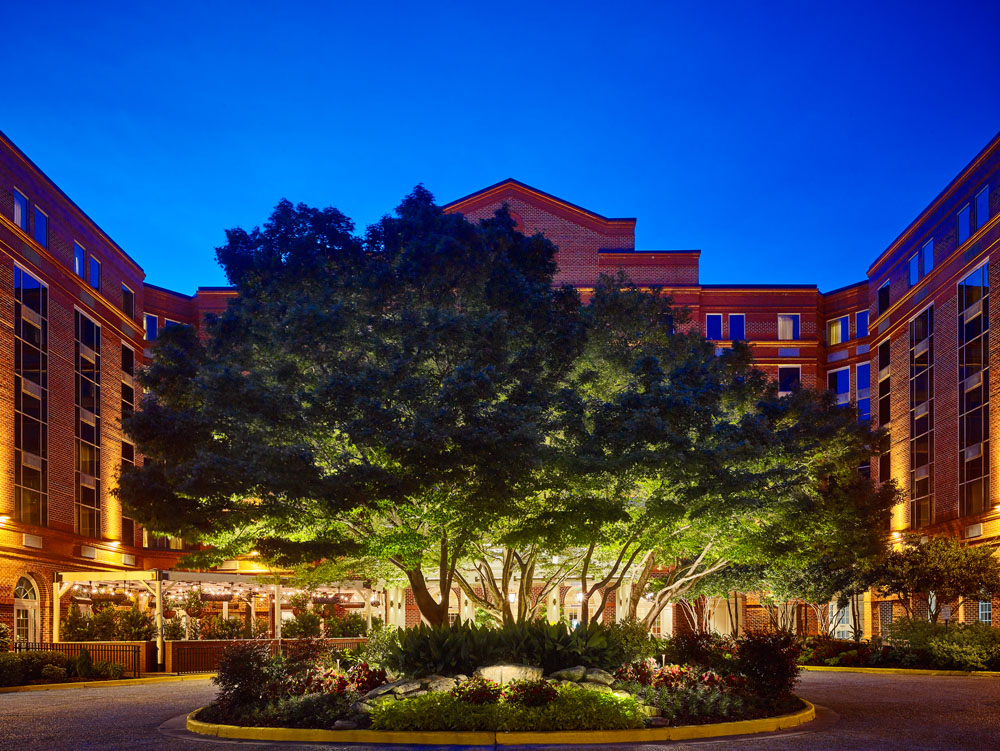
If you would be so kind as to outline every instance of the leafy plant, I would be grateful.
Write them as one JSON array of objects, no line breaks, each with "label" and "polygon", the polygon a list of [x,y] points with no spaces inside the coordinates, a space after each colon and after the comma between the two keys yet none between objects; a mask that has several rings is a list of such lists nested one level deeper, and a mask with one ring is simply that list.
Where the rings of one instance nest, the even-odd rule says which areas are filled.
[{"label": "leafy plant", "polygon": [[0,654],[7,653],[10,649],[12,634],[10,627],[6,623],[0,622]]},{"label": "leafy plant", "polygon": [[326,637],[333,638],[364,636],[368,630],[365,618],[355,612],[348,615],[340,617],[336,616],[331,616],[323,620]]},{"label": "leafy plant", "polygon": [[217,673],[213,680],[219,689],[217,700],[222,703],[241,707],[259,704],[274,693],[276,680],[280,677],[270,656],[269,650],[266,644],[251,641],[232,645],[224,649]]},{"label": "leafy plant", "polygon": [[539,707],[548,705],[558,697],[558,691],[553,684],[543,679],[535,680],[514,680],[504,685],[501,694],[501,700],[506,703],[515,704],[527,707]]},{"label": "leafy plant", "polygon": [[794,634],[787,632],[749,632],[737,641],[736,671],[746,679],[748,690],[754,694],[766,698],[775,698],[789,695],[797,682],[800,671],[798,660],[801,648]]},{"label": "leafy plant", "polygon": [[502,690],[500,684],[495,681],[485,679],[479,676],[475,676],[469,680],[458,685],[451,689],[450,694],[457,699],[468,704],[479,705],[496,703],[500,699]]},{"label": "leafy plant", "polygon": [[94,672],[94,664],[89,651],[86,647],[82,647],[74,663],[74,669],[76,676],[83,678],[88,678],[93,676]]},{"label": "leafy plant", "polygon": [[640,685],[649,685],[653,679],[654,670],[652,665],[647,661],[640,661],[623,665],[614,672],[615,680],[628,683],[636,683]]},{"label": "leafy plant", "polygon": [[347,678],[349,682],[355,689],[358,693],[363,694],[386,682],[386,670],[379,668],[372,668],[365,662],[361,662],[351,668],[348,672]]},{"label": "leafy plant", "polygon": [[185,628],[182,619],[178,614],[169,619],[164,622],[164,639],[169,640],[182,640],[186,637]]},{"label": "leafy plant", "polygon": [[43,667],[41,671],[41,678],[55,682],[65,681],[68,673],[67,668],[52,664],[48,664]]},{"label": "leafy plant", "polygon": [[282,636],[289,638],[311,638],[320,636],[320,625],[321,621],[320,617],[317,613],[307,610],[301,610],[290,620],[282,622]]},{"label": "leafy plant", "polygon": [[118,640],[127,641],[146,641],[154,638],[155,630],[153,618],[138,608],[136,603],[131,608],[118,614],[115,635]]},{"label": "leafy plant", "polygon": [[82,613],[77,603],[72,603],[66,616],[62,621],[60,629],[62,638],[66,641],[89,641],[94,639],[94,629],[92,619]]},{"label": "leafy plant", "polygon": [[399,630],[394,626],[389,625],[373,624],[373,628],[367,637],[367,641],[361,649],[361,658],[373,667],[380,667],[385,668],[389,666],[390,657],[399,647]]}]

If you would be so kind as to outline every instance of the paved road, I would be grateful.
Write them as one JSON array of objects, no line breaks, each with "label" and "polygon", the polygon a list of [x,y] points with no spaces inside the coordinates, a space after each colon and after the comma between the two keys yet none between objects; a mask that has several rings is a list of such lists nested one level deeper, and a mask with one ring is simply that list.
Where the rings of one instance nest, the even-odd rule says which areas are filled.
[{"label": "paved road", "polygon": [[[835,673],[805,673],[798,693],[825,708],[819,720],[800,730],[772,736],[671,744],[671,748],[704,751],[921,751],[961,749],[967,751],[1000,749],[1000,679],[949,677],[875,676]],[[71,751],[147,749],[178,751],[234,751],[234,745],[247,750],[270,748],[302,749],[337,748],[332,746],[227,742],[191,737],[182,731],[172,731],[170,720],[208,702],[214,693],[210,682],[202,680],[137,686],[0,694],[0,751]]]}]

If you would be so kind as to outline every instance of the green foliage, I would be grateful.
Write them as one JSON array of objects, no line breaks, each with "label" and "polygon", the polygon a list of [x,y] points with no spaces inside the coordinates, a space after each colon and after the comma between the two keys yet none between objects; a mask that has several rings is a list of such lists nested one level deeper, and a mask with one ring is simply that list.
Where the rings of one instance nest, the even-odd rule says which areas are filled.
[{"label": "green foliage", "polygon": [[245,621],[237,616],[225,618],[220,615],[205,615],[198,620],[197,633],[197,638],[205,640],[233,640],[247,638]]},{"label": "green foliage", "polygon": [[138,604],[133,604],[132,608],[118,613],[117,626],[115,635],[117,640],[126,641],[146,641],[155,638],[155,628],[153,617],[138,608]]},{"label": "green foliage", "polygon": [[217,702],[236,707],[245,707],[260,704],[273,692],[276,679],[276,671],[266,644],[255,642],[245,642],[232,645],[224,649],[216,675],[212,681],[219,687]]},{"label": "green foliage", "polygon": [[66,616],[61,623],[61,638],[65,641],[90,641],[94,639],[94,631],[92,619],[89,616],[83,615],[77,603],[72,603]]},{"label": "green foliage", "polygon": [[0,686],[12,686],[23,685],[27,679],[27,672],[25,664],[20,658],[20,654],[12,653],[4,653],[0,655]]},{"label": "green foliage", "polygon": [[44,669],[48,666],[63,668],[67,665],[67,657],[60,652],[50,651],[31,651],[15,653],[0,653],[0,686],[9,686],[22,685],[31,680],[42,678]]},{"label": "green foliage", "polygon": [[361,649],[360,657],[373,667],[387,668],[392,654],[399,648],[399,641],[400,631],[395,626],[378,624],[367,636],[367,641]]},{"label": "green foliage", "polygon": [[716,686],[684,686],[675,688],[659,687],[648,687],[642,690],[640,694],[642,701],[661,710],[664,717],[670,718],[674,724],[694,724],[740,720],[752,715],[750,708],[751,702],[742,694],[728,691]]},{"label": "green foliage", "polygon": [[501,694],[502,701],[509,704],[515,704],[527,707],[540,707],[548,705],[558,697],[558,691],[554,685],[545,679],[535,680],[517,680],[511,681],[504,685]]},{"label": "green foliage", "polygon": [[185,627],[182,619],[179,615],[175,615],[170,619],[164,621],[164,639],[169,640],[181,640],[185,638]]},{"label": "green foliage", "polygon": [[414,731],[423,730],[496,731],[557,730],[603,730],[640,728],[644,726],[644,716],[637,702],[630,698],[620,698],[611,694],[573,687],[562,687],[554,700],[544,706],[528,706],[505,702],[471,705],[447,693],[437,692],[410,699],[377,704],[372,713],[372,728],[380,730]]},{"label": "green foliage", "polygon": [[92,670],[92,677],[117,680],[122,678],[124,674],[124,666],[108,661],[102,660],[94,663]]},{"label": "green foliage", "polygon": [[200,712],[198,719],[209,722],[247,726],[313,728],[330,729],[337,720],[357,720],[361,717],[350,709],[358,694],[348,693],[313,693],[283,697],[262,705],[242,706],[216,702]]},{"label": "green foliage", "polygon": [[0,622],[0,654],[7,653],[10,649],[12,638],[12,632],[9,626],[5,622]]},{"label": "green foliage", "polygon": [[945,625],[918,618],[897,618],[892,624],[885,629],[885,637],[893,646],[905,648],[919,652],[925,652],[929,649],[931,639],[936,636],[943,635],[948,631]]},{"label": "green foliage", "polygon": [[767,699],[775,699],[790,695],[798,679],[800,671],[798,663],[801,647],[794,634],[787,632],[749,632],[737,640],[736,672],[746,680],[747,688],[753,695]]},{"label": "green foliage", "polygon": [[495,681],[486,679],[479,676],[473,676],[470,680],[463,682],[451,689],[450,694],[464,703],[475,705],[491,704],[499,701],[502,692],[501,685]]},{"label": "green foliage", "polygon": [[971,671],[982,670],[994,670],[1000,667],[1000,631],[984,623],[967,624],[957,628],[949,628],[945,634],[937,634],[929,640],[929,652],[934,663],[941,668]]},{"label": "green foliage", "polygon": [[736,643],[730,638],[714,632],[706,633],[685,633],[677,634],[661,642],[666,663],[687,666],[695,666],[708,670],[713,670],[726,675],[733,671]]},{"label": "green foliage", "polygon": [[320,636],[320,628],[321,618],[317,613],[306,610],[298,612],[291,620],[282,622],[282,636],[288,638],[314,638]]},{"label": "green foliage", "polygon": [[613,670],[622,662],[625,652],[619,632],[597,623],[571,628],[565,623],[550,624],[543,621],[505,623],[499,630],[464,622],[438,627],[422,625],[399,632],[398,645],[389,656],[389,666],[398,672],[409,675],[446,674],[471,674],[477,667],[503,661],[517,662],[542,667],[547,673],[577,665]]},{"label": "green foliage", "polygon": [[355,637],[364,636],[368,630],[365,618],[355,612],[343,617],[331,616],[324,620],[325,635],[330,638],[345,637]]},{"label": "green foliage", "polygon": [[634,664],[663,654],[662,645],[658,639],[651,634],[647,626],[634,620],[626,620],[609,624],[608,629],[612,639],[616,639],[621,643],[623,652],[622,664]]},{"label": "green foliage", "polygon": [[68,672],[66,668],[54,664],[50,664],[44,666],[41,670],[41,678],[53,682],[59,682],[63,681],[67,678]]},{"label": "green foliage", "polygon": [[82,647],[74,662],[74,672],[77,677],[84,678],[91,678],[94,674],[94,664],[89,651],[86,647]]}]

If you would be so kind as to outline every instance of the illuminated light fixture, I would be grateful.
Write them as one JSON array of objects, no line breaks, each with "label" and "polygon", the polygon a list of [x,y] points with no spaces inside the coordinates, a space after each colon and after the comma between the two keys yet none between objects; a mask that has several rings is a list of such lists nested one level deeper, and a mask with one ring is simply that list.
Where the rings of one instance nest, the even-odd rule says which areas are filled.
[{"label": "illuminated light fixture", "polygon": [[251,556],[259,556],[259,552],[255,550],[251,550],[248,555]]},{"label": "illuminated light fixture", "polygon": [[583,594],[581,593],[577,593],[576,596],[576,602],[578,603],[582,603],[583,598]]},{"label": "illuminated light fixture", "polygon": [[3,514],[4,515],[0,515],[0,524],[3,524],[8,522],[12,519],[9,515]]},{"label": "illuminated light fixture", "polygon": [[109,543],[111,547],[116,548],[120,546],[122,542],[118,541],[112,541]]}]

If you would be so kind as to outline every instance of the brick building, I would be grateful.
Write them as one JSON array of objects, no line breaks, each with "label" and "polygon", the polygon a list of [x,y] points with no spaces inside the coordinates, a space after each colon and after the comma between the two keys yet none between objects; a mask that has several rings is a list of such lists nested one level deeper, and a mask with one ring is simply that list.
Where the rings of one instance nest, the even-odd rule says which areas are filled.
[{"label": "brick building", "polygon": [[[506,204],[523,232],[542,232],[559,247],[557,282],[578,286],[585,298],[600,273],[626,272],[636,283],[661,288],[692,313],[692,322],[721,348],[747,340],[759,366],[787,390],[799,385],[831,389],[843,403],[853,402],[891,435],[892,453],[872,467],[873,478],[897,478],[909,498],[894,511],[890,533],[950,534],[977,544],[1000,538],[1000,495],[989,486],[992,462],[990,401],[997,388],[988,380],[992,354],[1000,348],[990,340],[989,281],[1000,232],[1000,136],[992,141],[874,262],[860,282],[825,294],[815,285],[701,284],[698,250],[636,250],[634,218],[608,218],[510,179],[448,204],[445,208],[478,220]],[[17,639],[44,640],[50,636],[54,572],[70,570],[130,570],[173,567],[181,552],[181,541],[151,536],[124,516],[112,492],[121,463],[135,461],[135,449],[121,430],[119,417],[137,403],[133,372],[147,361],[158,331],[173,324],[200,326],[205,314],[222,310],[233,290],[207,287],[190,296],[145,283],[143,270],[6,137],[0,134],[0,414],[5,428],[0,439],[0,618],[14,628]],[[386,593],[386,616],[403,626],[418,619],[412,597],[401,590]],[[992,618],[992,603],[971,603],[961,613],[967,620]],[[565,587],[552,607],[570,613],[575,605],[572,587]],[[885,602],[865,613],[869,630],[889,615]],[[754,622],[754,603],[741,602],[742,622]],[[678,627],[669,611],[662,619],[660,631]]]}]

